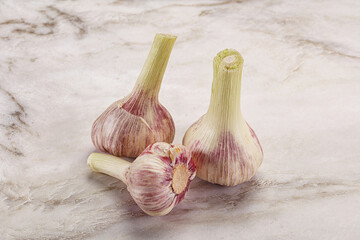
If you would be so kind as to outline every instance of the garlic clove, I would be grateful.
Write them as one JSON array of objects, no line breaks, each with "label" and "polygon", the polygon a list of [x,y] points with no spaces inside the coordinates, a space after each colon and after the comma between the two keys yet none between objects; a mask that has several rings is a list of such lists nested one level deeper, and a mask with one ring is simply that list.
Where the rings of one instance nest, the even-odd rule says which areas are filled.
[{"label": "garlic clove", "polygon": [[95,121],[92,127],[92,140],[94,145],[97,149],[117,156],[136,157],[149,145],[156,142],[166,142],[170,143],[174,140],[175,130],[174,122],[170,114],[164,106],[159,103],[158,96],[162,80],[176,37],[164,34],[156,34],[151,50],[133,90],[130,95],[110,105]]},{"label": "garlic clove", "polygon": [[253,177],[256,171],[261,164],[263,159],[263,152],[259,140],[252,129],[243,118],[240,107],[241,77],[243,62],[242,56],[235,50],[230,50],[226,49],[218,54],[214,59],[214,76],[210,106],[207,112],[187,130],[183,139],[183,144],[191,150],[193,158],[197,168],[197,176],[202,179],[217,184],[229,186],[233,186],[249,180]]},{"label": "garlic clove", "polygon": [[126,185],[131,195],[137,204],[143,211],[152,216],[160,216],[168,214],[176,205],[182,201],[186,194],[190,183],[194,178],[196,174],[196,168],[191,156],[191,152],[182,145],[175,145],[162,142],[149,145],[132,164],[118,157],[97,153],[91,154],[88,160],[88,164],[93,171],[107,174],[122,180]]}]

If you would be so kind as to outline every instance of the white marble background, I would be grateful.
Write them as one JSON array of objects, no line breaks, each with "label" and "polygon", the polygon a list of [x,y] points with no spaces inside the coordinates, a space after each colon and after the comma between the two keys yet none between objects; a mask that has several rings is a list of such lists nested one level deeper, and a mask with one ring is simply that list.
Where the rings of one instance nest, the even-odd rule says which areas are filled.
[{"label": "white marble background", "polygon": [[[289,0],[191,1],[25,1],[1,0],[0,5],[0,239],[296,239],[360,239],[360,22],[360,1]],[[250,182],[229,188],[209,184],[197,179],[192,184],[186,199],[166,217],[150,217],[141,212],[132,200],[123,183],[104,175],[92,174],[86,164],[87,155],[94,150],[90,137],[91,123],[110,103],[126,95],[132,88],[148,53],[156,32],[170,33],[178,36],[165,76],[159,98],[174,117],[177,129],[175,142],[180,142],[187,128],[207,110],[212,80],[212,58],[223,48],[235,48],[241,52],[245,60],[242,85],[242,107],[244,116],[256,131],[264,150],[265,159],[257,174]]]}]

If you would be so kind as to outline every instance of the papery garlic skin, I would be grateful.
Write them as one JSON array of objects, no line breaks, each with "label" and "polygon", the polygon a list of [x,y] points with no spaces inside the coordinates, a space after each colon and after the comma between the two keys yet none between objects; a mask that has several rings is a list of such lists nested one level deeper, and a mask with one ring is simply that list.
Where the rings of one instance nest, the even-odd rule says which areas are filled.
[{"label": "papery garlic skin", "polygon": [[106,152],[116,156],[136,157],[149,145],[156,142],[166,142],[170,143],[174,140],[175,130],[174,122],[170,114],[165,107],[160,104],[158,97],[162,80],[176,37],[164,34],[156,34],[151,50],[133,90],[127,97],[115,102],[106,109],[95,121],[92,127],[92,140],[94,145],[98,150]]},{"label": "papery garlic skin", "polygon": [[251,179],[262,162],[263,158],[263,152],[259,141],[253,130],[243,118],[240,107],[241,77],[243,62],[242,56],[235,50],[224,50],[217,55],[214,59],[214,76],[211,100],[208,112],[204,115],[187,130],[183,139],[183,144],[189,148],[197,168],[197,176],[202,179],[217,184],[229,186],[234,186]]},{"label": "papery garlic skin", "polygon": [[160,141],[170,143],[173,141],[175,132],[175,126],[172,118],[169,112],[159,103],[157,99],[147,100],[150,101],[146,104],[137,103],[135,99],[139,99],[139,96],[131,96],[121,100],[117,101],[105,110],[94,123],[92,129],[92,137],[93,143],[98,150],[109,153],[116,156],[137,157],[146,147],[152,143]]},{"label": "papery garlic skin", "polygon": [[[160,216],[165,215],[168,213],[184,198],[190,183],[194,178],[196,174],[196,168],[194,163],[192,160],[190,151],[181,145],[175,145],[164,143],[157,143],[149,146],[136,160],[130,167],[128,176],[128,189],[131,195],[142,210],[148,214],[154,216]],[[180,184],[180,189],[174,189],[173,177],[176,170],[182,171],[181,166],[185,167],[185,170],[184,174],[188,180],[184,183]]]},{"label": "papery garlic skin", "polygon": [[188,190],[191,180],[193,180],[196,174],[196,168],[191,156],[190,152],[184,145],[175,145],[162,142],[149,145],[139,157],[135,159],[133,163],[130,163],[117,157],[99,153],[91,154],[88,160],[88,164],[93,171],[107,174],[122,180],[127,186],[127,188],[134,200],[143,211],[152,216],[162,216],[168,214],[185,196]]}]

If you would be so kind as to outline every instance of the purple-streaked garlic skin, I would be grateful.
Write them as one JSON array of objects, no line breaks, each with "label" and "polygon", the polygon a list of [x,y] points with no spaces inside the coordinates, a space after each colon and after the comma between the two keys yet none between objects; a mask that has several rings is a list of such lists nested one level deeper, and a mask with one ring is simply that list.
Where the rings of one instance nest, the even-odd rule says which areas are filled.
[{"label": "purple-streaked garlic skin", "polygon": [[94,145],[98,150],[109,153],[116,156],[136,157],[149,145],[156,142],[166,142],[170,143],[174,140],[175,130],[174,122],[170,114],[165,107],[161,105],[158,99],[161,84],[164,74],[176,37],[164,34],[156,34],[153,44],[147,59],[132,91],[127,97],[115,102],[106,109],[94,122],[92,128],[92,140]]},{"label": "purple-streaked garlic skin", "polygon": [[174,140],[175,128],[174,122],[169,112],[159,102],[156,98],[148,98],[145,105],[141,100],[141,91],[130,96],[115,102],[104,111],[95,121],[92,127],[92,140],[95,147],[99,150],[117,156],[137,157],[149,145],[156,142],[166,142],[170,143]]},{"label": "purple-streaked garlic skin", "polygon": [[[197,176],[200,178],[209,182],[227,186],[234,186],[251,179],[262,162],[263,158],[263,154],[261,146],[255,134],[246,123],[241,133],[234,133],[230,131],[223,131],[219,133],[210,133],[209,130],[204,130],[200,121],[194,124],[189,128],[184,137],[183,144],[189,148],[192,153],[193,159],[197,168]],[[196,136],[196,138],[192,138],[191,136]]]},{"label": "purple-streaked garlic skin", "polygon": [[[228,186],[234,186],[247,181],[253,177],[263,160],[263,152],[259,141],[254,131],[243,118],[240,108],[241,76],[243,60],[240,54],[234,50],[224,50],[217,55],[214,60],[214,77],[212,91],[212,96],[208,112],[192,125],[187,131],[183,139],[183,144],[189,148],[197,168],[197,176],[202,179],[213,183]],[[231,57],[229,62],[225,61],[227,56]]]},{"label": "purple-streaked garlic skin", "polygon": [[[130,194],[141,209],[148,214],[154,216],[160,216],[165,215],[171,211],[186,195],[190,183],[196,174],[196,168],[191,156],[190,152],[184,145],[175,145],[162,142],[153,144],[147,147],[139,157],[131,164],[127,174],[127,184]],[[174,169],[180,166],[186,167],[187,178],[187,182],[183,190],[177,194],[173,187],[173,177]]]}]

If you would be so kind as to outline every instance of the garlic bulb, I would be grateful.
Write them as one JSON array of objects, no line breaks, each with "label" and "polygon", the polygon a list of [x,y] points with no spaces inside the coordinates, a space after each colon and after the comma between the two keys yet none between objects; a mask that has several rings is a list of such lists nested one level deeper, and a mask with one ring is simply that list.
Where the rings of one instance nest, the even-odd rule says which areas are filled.
[{"label": "garlic bulb", "polygon": [[196,176],[196,169],[190,153],[184,145],[174,145],[161,142],[149,145],[134,162],[130,163],[120,158],[106,154],[98,153],[91,154],[88,159],[88,164],[93,171],[104,173],[119,179],[125,183],[129,192],[139,207],[146,213],[153,216],[160,216],[165,215],[171,211],[185,196],[191,181]]},{"label": "garlic bulb", "polygon": [[164,34],[156,34],[153,44],[147,59],[132,91],[127,97],[115,102],[104,111],[94,122],[92,128],[92,140],[94,145],[98,150],[106,152],[116,156],[136,157],[149,145],[156,142],[166,142],[170,143],[174,140],[175,128],[173,120],[166,108],[159,103],[158,96],[162,80],[176,37]]},{"label": "garlic bulb", "polygon": [[233,186],[249,180],[253,176],[263,160],[263,152],[258,139],[254,132],[247,122],[243,118],[240,107],[241,79],[243,64],[243,57],[235,50],[229,50],[227,49],[217,54],[212,64],[214,69],[211,99],[207,113],[203,116],[188,129],[183,139],[183,144],[191,150],[193,158],[197,168],[197,176],[202,179],[217,184],[229,186]]}]

